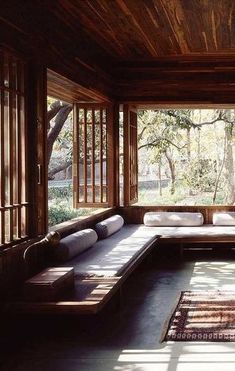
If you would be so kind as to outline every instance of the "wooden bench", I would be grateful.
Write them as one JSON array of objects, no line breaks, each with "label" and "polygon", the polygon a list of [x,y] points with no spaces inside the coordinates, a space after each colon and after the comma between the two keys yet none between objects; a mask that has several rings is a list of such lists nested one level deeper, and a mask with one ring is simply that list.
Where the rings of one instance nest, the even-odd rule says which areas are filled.
[{"label": "wooden bench", "polygon": [[[74,282],[74,287],[63,292],[58,300],[45,301],[25,300],[24,296],[19,293],[3,304],[2,309],[5,313],[12,314],[59,314],[74,315],[83,314],[81,315],[95,314],[99,312],[121,288],[123,284],[129,276],[152,250],[159,239],[159,235],[152,235],[147,244],[145,240],[144,246],[134,258],[130,262],[120,276],[107,277],[107,276],[100,277],[96,275],[93,276],[88,274],[83,276],[75,273]],[[73,265],[73,260],[67,263]],[[128,243],[127,238],[124,243]]]}]

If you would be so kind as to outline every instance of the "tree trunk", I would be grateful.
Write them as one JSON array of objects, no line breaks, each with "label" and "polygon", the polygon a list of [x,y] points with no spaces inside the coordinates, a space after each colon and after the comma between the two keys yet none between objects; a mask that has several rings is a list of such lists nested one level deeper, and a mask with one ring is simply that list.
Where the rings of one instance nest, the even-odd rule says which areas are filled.
[{"label": "tree trunk", "polygon": [[[187,130],[187,167],[189,172],[190,172],[191,162],[191,134],[190,136],[191,128],[189,127],[185,130]],[[193,193],[191,188],[189,185],[189,189],[188,191],[190,197]]]},{"label": "tree trunk", "polygon": [[162,184],[161,169],[161,160],[159,160],[158,165],[159,180],[159,195],[162,196]]},{"label": "tree trunk", "polygon": [[[226,135],[227,148],[225,158],[225,175],[227,183],[227,188],[226,203],[229,205],[233,205],[235,201],[235,194],[234,173],[234,168],[233,153],[232,134],[233,128],[233,124],[229,123],[226,123],[225,128],[225,137]],[[228,114],[231,116],[231,113]]]},{"label": "tree trunk", "polygon": [[68,117],[68,116],[72,109],[72,106],[70,105],[64,105],[59,111],[56,116],[55,121],[55,125],[49,130],[47,138],[47,142],[48,160],[48,164],[49,164],[51,156],[54,143],[58,136],[64,124]]},{"label": "tree trunk", "polygon": [[[222,171],[224,167],[226,153],[227,145],[226,137],[225,136],[224,145],[224,153],[223,158],[220,169],[219,169],[217,178],[216,179],[215,187],[212,200],[213,204],[215,204],[217,195],[218,187],[219,187],[219,183],[222,173]],[[218,162],[218,158],[217,156],[217,160]],[[218,164],[217,167],[218,169]]]},{"label": "tree trunk", "polygon": [[175,173],[175,165],[170,153],[169,152],[167,149],[164,153],[168,162],[171,176],[171,185],[170,192],[172,196],[175,192],[175,182],[176,178]]},{"label": "tree trunk", "polygon": [[49,180],[53,180],[54,179],[54,175],[58,173],[63,170],[67,169],[68,167],[72,165],[72,160],[70,159],[71,160],[66,160],[66,161],[60,164],[52,169],[48,171],[48,178]]}]

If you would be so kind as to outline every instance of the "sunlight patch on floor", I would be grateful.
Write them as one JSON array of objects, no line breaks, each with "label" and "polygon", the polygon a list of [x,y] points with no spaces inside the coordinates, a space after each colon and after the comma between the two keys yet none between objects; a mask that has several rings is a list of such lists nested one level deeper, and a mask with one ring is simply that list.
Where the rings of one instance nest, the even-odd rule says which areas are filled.
[{"label": "sunlight patch on floor", "polygon": [[229,262],[210,262],[207,261],[203,262],[196,262],[194,268],[192,276],[189,285],[189,290],[228,290],[235,291],[235,281],[234,277],[235,267],[235,263]]},{"label": "sunlight patch on floor", "polygon": [[227,371],[234,370],[235,360],[234,343],[193,343],[177,342],[179,343],[170,342],[161,349],[151,350],[141,349],[123,350],[118,359],[118,363],[112,370],[119,371],[150,371],[154,370],[161,371],[217,371]]}]

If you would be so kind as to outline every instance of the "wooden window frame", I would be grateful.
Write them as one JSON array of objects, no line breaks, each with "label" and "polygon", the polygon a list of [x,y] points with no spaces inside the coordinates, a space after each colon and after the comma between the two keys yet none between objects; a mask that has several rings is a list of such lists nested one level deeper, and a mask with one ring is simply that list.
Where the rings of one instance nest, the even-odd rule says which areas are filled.
[{"label": "wooden window frame", "polygon": [[[85,207],[104,207],[114,207],[114,190],[115,186],[114,165],[114,152],[115,154],[114,140],[113,108],[111,104],[91,103],[82,104],[78,103],[74,105],[74,127],[73,162],[73,176],[74,198],[74,208]],[[99,183],[95,177],[95,125],[99,126]],[[83,128],[83,153],[87,154],[83,158],[83,176],[84,182],[83,185],[79,175],[79,155],[81,152],[79,146],[80,136],[79,131],[82,126]],[[87,136],[88,125],[91,125],[91,134],[90,149],[91,157],[90,161],[91,165],[91,180],[89,185],[88,182],[88,154],[88,147]],[[84,122],[80,121],[79,116],[82,109],[83,110],[84,118]],[[95,111],[99,111],[100,120],[96,123]],[[106,163],[105,167],[106,175],[103,174],[104,169],[103,162],[104,157],[106,159]],[[88,123],[87,115],[88,111],[91,112],[91,118]],[[99,192],[99,197],[97,197],[95,193],[98,188]],[[83,196],[80,197],[81,190],[83,190]],[[90,191],[90,200],[88,196],[88,191]],[[105,135],[105,145],[103,141]]]},{"label": "wooden window frame", "polygon": [[27,125],[26,114],[27,110],[26,87],[26,65],[24,60],[13,52],[2,48],[0,50],[0,154],[0,182],[1,186],[0,197],[0,247],[4,248],[8,246],[24,240],[29,236],[29,223],[28,180],[28,156]]},{"label": "wooden window frame", "polygon": [[123,107],[123,124],[124,146],[124,165],[123,192],[123,196],[124,206],[129,206],[137,202],[138,202],[138,156],[137,135],[138,131],[137,122],[137,111],[135,107],[125,104]]},{"label": "wooden window frame", "polygon": [[[114,133],[113,107],[111,104],[91,103],[82,104],[78,103],[74,105],[74,126],[73,161],[73,168],[74,206],[75,208],[84,207],[94,207],[98,208],[113,207],[115,202],[115,198],[114,194],[115,190],[115,181],[114,169],[115,165],[114,160],[115,156]],[[99,129],[99,184],[97,181],[95,174],[95,128],[96,124]],[[79,171],[79,155],[81,152],[79,146],[81,146],[80,141],[80,136],[79,131],[83,126],[83,154],[85,154],[83,158],[83,178],[84,182],[82,185],[82,180]],[[91,141],[89,150],[91,154],[90,158],[91,168],[91,177],[90,184],[88,184],[88,147],[87,136],[88,125],[90,125],[91,135]],[[106,170],[105,185],[103,171],[103,158],[106,158]],[[84,118],[84,122],[80,121],[79,116],[81,110],[83,110]],[[95,111],[99,111],[99,121],[96,122]],[[89,110],[91,113],[91,119],[88,123],[87,114]],[[80,198],[80,192],[83,188],[83,196]],[[96,195],[96,190],[98,189],[99,198]],[[89,200],[88,194],[89,190],[91,195]],[[105,145],[103,141],[105,135]],[[105,121],[104,118],[104,111],[105,113]],[[104,150],[104,144],[106,148]]]}]

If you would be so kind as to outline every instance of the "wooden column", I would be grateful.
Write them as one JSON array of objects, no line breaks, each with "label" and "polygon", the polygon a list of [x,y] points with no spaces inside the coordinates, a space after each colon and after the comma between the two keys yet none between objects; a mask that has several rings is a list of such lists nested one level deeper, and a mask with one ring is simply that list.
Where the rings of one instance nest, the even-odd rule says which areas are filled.
[{"label": "wooden column", "polygon": [[128,206],[138,201],[138,176],[137,161],[138,163],[137,154],[137,114],[135,108],[128,105],[123,105],[123,124],[124,146],[124,169],[123,188],[124,206]]},{"label": "wooden column", "polygon": [[29,110],[28,114],[29,130],[29,135],[28,139],[30,156],[29,157],[29,193],[30,203],[32,204],[29,227],[30,226],[30,236],[40,235],[46,233],[48,229],[48,195],[47,175],[48,171],[47,166],[47,122],[46,118],[47,108],[47,90],[46,86],[47,82],[46,73],[46,68],[43,67],[32,62],[29,69],[28,104]]}]

